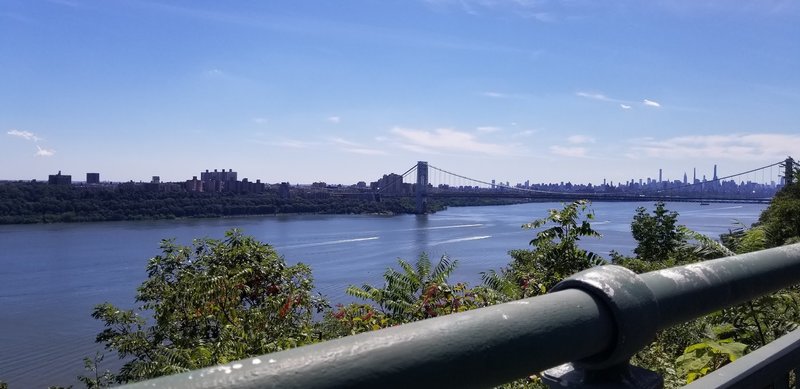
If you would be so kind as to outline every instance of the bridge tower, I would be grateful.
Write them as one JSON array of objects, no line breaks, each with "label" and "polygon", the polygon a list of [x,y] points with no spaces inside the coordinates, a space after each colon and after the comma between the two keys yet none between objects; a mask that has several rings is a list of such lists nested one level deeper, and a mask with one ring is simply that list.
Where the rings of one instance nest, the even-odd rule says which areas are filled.
[{"label": "bridge tower", "polygon": [[428,174],[428,163],[425,161],[418,161],[416,171],[417,169],[417,176],[415,192],[416,198],[416,205],[415,214],[425,214],[427,211],[427,204]]},{"label": "bridge tower", "polygon": [[792,157],[787,157],[787,158],[784,163],[784,166],[785,170],[784,175],[785,185],[791,185],[793,181],[794,175],[794,165],[795,165],[794,161]]}]

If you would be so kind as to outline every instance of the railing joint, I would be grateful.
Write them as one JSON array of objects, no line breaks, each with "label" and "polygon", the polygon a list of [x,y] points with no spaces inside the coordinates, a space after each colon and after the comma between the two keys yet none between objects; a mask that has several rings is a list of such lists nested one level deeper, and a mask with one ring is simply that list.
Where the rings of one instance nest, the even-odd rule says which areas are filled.
[{"label": "railing joint", "polygon": [[542,380],[550,389],[604,389],[617,388],[622,389],[626,388],[637,389],[663,389],[663,379],[658,373],[626,363],[600,370],[594,370],[577,367],[570,362],[547,370],[542,373]]},{"label": "railing joint", "polygon": [[610,341],[611,347],[605,352],[573,362],[577,367],[593,370],[602,370],[626,363],[633,355],[651,342],[655,337],[659,321],[659,310],[657,301],[653,293],[639,275],[624,267],[613,265],[606,265],[592,268],[575,274],[556,285],[552,291],[571,289],[581,290],[592,295],[600,300],[613,318],[615,340]]}]

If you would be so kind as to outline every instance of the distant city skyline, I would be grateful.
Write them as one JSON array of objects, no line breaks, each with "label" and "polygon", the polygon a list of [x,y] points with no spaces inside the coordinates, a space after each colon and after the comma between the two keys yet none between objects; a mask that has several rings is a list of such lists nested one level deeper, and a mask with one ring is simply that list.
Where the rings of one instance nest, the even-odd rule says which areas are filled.
[{"label": "distant city skyline", "polygon": [[[482,181],[482,178],[470,177],[464,177],[460,178],[451,176],[446,180],[434,174],[430,176],[429,183],[433,185],[445,184],[471,186],[520,186],[558,184],[592,185],[597,186],[618,186],[632,183],[641,185],[655,183],[671,183],[696,184],[705,182],[724,181],[733,181],[737,183],[745,183],[750,182],[768,185],[782,185],[782,179],[783,163],[779,166],[769,167],[752,173],[738,172],[722,177],[717,176],[716,171],[717,165],[713,166],[711,171],[713,176],[709,177],[705,174],[698,175],[695,167],[693,171],[693,177],[690,182],[686,171],[682,177],[665,177],[661,168],[655,177],[632,177],[628,179],[618,181],[603,179],[598,181],[578,182],[563,179],[554,181],[535,181],[528,179],[521,181],[515,181],[492,178],[490,183],[481,183],[468,180],[472,178]],[[173,180],[162,180],[160,175],[149,175],[147,180],[130,178],[121,180],[107,179],[100,173],[96,172],[75,173],[69,172],[63,172],[70,182],[79,183],[116,183],[135,182],[144,183],[173,182],[182,183],[186,181],[197,180],[207,181],[211,180],[222,182],[229,180],[237,181],[238,172],[229,169],[206,169],[198,174],[192,174]],[[267,184],[276,184],[284,182],[294,185],[311,185],[321,183],[332,185],[354,186],[359,183],[369,182],[374,179],[380,181],[382,177],[362,177],[352,182],[332,182],[323,177],[318,177],[310,181],[306,182],[288,180],[271,182],[263,181]],[[0,181],[48,181],[53,182],[54,177],[63,175],[60,169],[57,173],[49,174],[47,178],[11,179],[0,177]],[[403,171],[392,171],[383,173],[383,180],[387,180],[387,175],[391,176],[389,181],[397,180]],[[260,177],[243,177],[244,180],[262,182]],[[413,182],[413,177],[408,177],[404,182]],[[795,167],[799,164],[795,161]],[[770,170],[770,174],[765,173]]]},{"label": "distant city skyline", "polygon": [[[88,172],[100,172],[100,180],[149,182],[156,174],[163,182],[185,181],[208,167],[233,168],[240,176],[270,182],[350,184],[404,171],[419,159],[478,179],[517,183],[614,183],[658,177],[660,168],[664,180],[701,177],[725,176],[783,160],[800,148],[800,2],[776,0],[710,1],[671,0],[641,1],[413,0],[400,2],[344,1],[255,2],[169,1],[7,0],[0,5],[0,180],[45,180],[60,170],[80,181]],[[770,177],[754,176],[753,181],[780,181],[777,167]]]}]

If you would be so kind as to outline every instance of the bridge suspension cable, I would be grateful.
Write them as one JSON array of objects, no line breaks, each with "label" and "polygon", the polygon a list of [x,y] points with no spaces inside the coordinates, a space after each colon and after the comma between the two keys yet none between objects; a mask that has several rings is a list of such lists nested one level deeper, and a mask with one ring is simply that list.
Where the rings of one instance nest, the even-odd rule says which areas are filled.
[{"label": "bridge suspension cable", "polygon": [[504,188],[526,192],[536,193],[553,194],[562,194],[565,192],[551,191],[539,190],[527,188],[514,187],[500,183],[492,183],[485,181],[468,177],[428,164],[429,168],[431,168],[446,174],[461,178],[465,180],[474,182],[489,186],[499,187]]},{"label": "bridge suspension cable", "polygon": [[409,174],[417,169],[417,165],[413,165],[413,166],[403,173],[403,174],[396,177],[389,183],[379,188],[376,192],[376,194],[380,194],[381,193],[388,188],[392,188],[400,182]]},{"label": "bridge suspension cable", "polygon": [[670,188],[660,189],[655,190],[656,193],[661,193],[661,192],[678,190],[717,182],[720,182],[727,179],[744,175],[762,170],[780,165],[784,163],[784,160],[768,165],[746,171],[710,180],[707,181],[697,182],[690,184],[686,184]]},{"label": "bridge suspension cable", "polygon": [[[499,188],[522,192],[550,195],[576,195],[580,193],[564,190],[551,190],[533,189],[528,187],[512,186],[504,183],[490,182],[466,176],[426,163],[427,167],[433,170],[428,177],[427,184],[444,191],[448,188],[472,188],[471,183],[479,184],[485,187],[494,189]],[[600,191],[587,192],[581,191],[582,194],[594,198],[617,198],[621,196],[633,197],[640,197],[646,194],[652,195],[694,187],[701,187],[705,185],[717,183],[722,181],[753,173],[753,182],[757,181],[756,175],[758,171],[762,171],[762,182],[764,178],[765,170],[770,168],[770,179],[772,179],[772,169],[790,160],[789,159],[741,172],[716,178],[711,180],[681,185],[677,185],[667,188],[653,188],[649,182],[648,187],[639,187],[633,190],[630,188],[619,191],[604,189]],[[376,192],[378,194],[395,190],[398,183],[402,183],[404,178],[418,169],[418,165],[413,165],[401,175],[394,175],[391,182],[383,182]],[[794,166],[800,166],[800,163],[792,161]],[[663,180],[664,184],[673,182]],[[476,185],[475,189],[481,187]],[[654,183],[663,183],[654,181]]]}]

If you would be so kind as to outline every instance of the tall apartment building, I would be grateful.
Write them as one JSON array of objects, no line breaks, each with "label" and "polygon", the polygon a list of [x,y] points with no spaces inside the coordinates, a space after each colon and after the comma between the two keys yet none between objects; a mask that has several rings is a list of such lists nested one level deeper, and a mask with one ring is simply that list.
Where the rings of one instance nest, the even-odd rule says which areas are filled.
[{"label": "tall apartment building", "polygon": [[198,180],[196,175],[191,180],[187,180],[185,186],[186,190],[192,192],[203,192],[202,181]]},{"label": "tall apartment building", "polygon": [[60,171],[55,175],[49,175],[48,178],[48,184],[55,185],[71,185],[71,175],[62,175],[61,171]]},{"label": "tall apartment building", "polygon": [[380,190],[384,194],[407,194],[412,193],[412,184],[406,183],[403,182],[403,176],[393,173],[383,175],[383,177],[376,181],[370,183],[370,188],[373,190]]},{"label": "tall apartment building", "polygon": [[98,173],[86,173],[86,184],[99,184],[100,182],[100,174]]},{"label": "tall apartment building", "polygon": [[200,181],[216,181],[220,182],[233,181],[237,181],[237,172],[232,171],[232,169],[219,171],[218,172],[216,168],[212,173],[207,168],[206,171],[201,173]]},{"label": "tall apartment building", "polygon": [[219,171],[215,169],[213,172],[208,170],[201,172],[200,179],[195,176],[190,180],[187,180],[184,185],[185,190],[195,192],[224,192],[247,193],[263,193],[266,189],[267,185],[259,180],[255,182],[250,182],[247,178],[243,178],[242,181],[238,181],[238,173],[231,169]]}]

